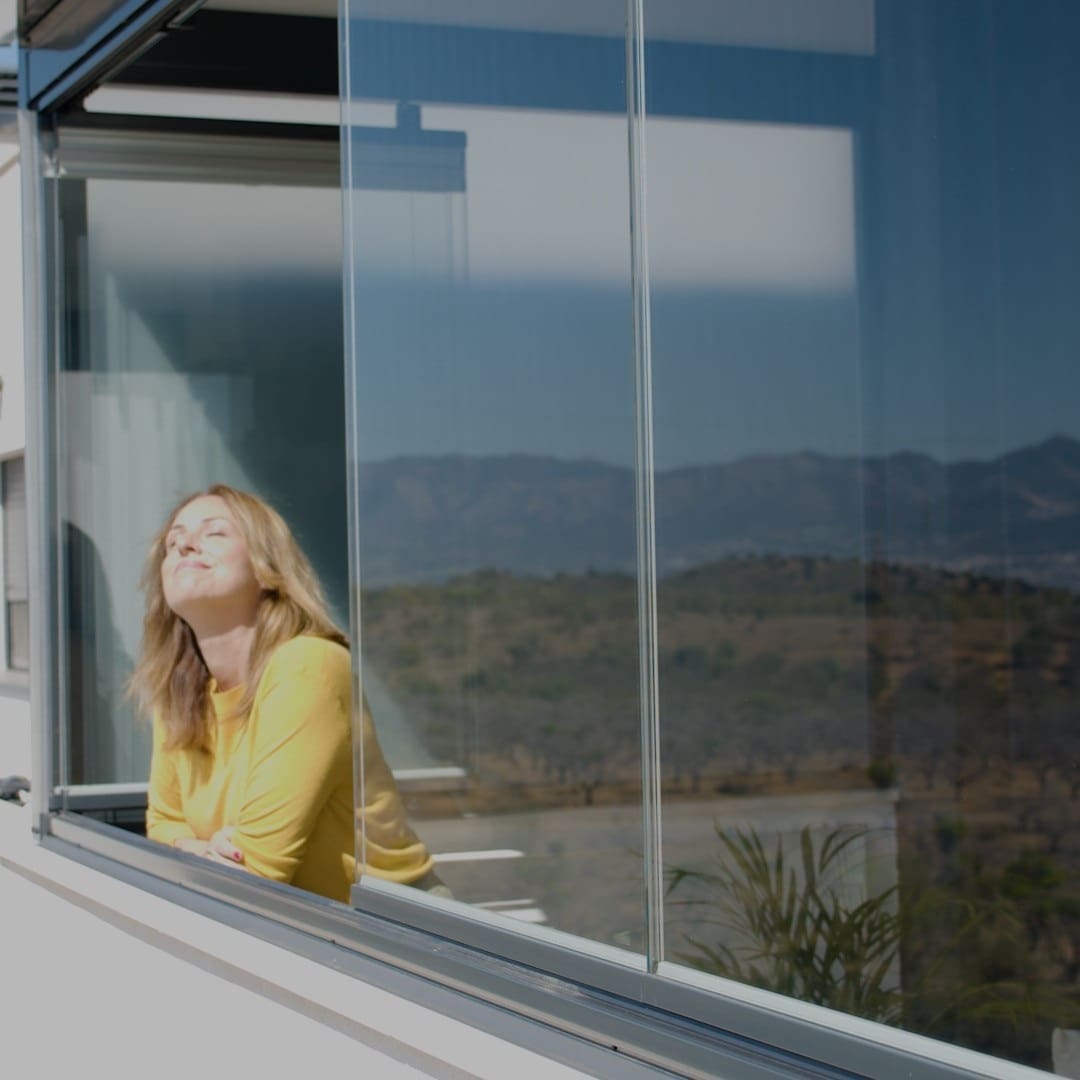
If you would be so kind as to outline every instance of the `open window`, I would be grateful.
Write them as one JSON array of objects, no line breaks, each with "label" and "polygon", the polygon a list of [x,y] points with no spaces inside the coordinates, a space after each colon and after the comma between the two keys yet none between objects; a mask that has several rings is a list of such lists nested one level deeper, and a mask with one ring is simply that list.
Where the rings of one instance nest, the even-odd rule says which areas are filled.
[{"label": "open window", "polygon": [[[1077,1029],[1076,697],[1080,676],[1075,291],[1080,286],[1077,15],[1061,2],[808,0],[472,5],[346,0],[342,7],[232,0],[192,9],[162,4],[129,53],[53,76],[40,58],[38,128],[48,318],[42,320],[43,534],[51,536],[46,638],[59,722],[45,740],[43,781],[57,798],[42,831],[348,943],[667,1067],[858,1074],[1007,1075],[1013,1060],[1045,1068]],[[366,877],[333,909],[128,840],[89,816],[137,829],[149,744],[122,695],[139,632],[138,566],[164,507],[213,479],[260,491],[292,522],[353,634],[355,672],[414,820],[455,898],[432,897]],[[246,119],[208,119],[184,94],[258,91]],[[317,125],[270,94],[337,95],[340,46],[340,116]],[[105,75],[111,92],[87,113],[69,102]]]}]

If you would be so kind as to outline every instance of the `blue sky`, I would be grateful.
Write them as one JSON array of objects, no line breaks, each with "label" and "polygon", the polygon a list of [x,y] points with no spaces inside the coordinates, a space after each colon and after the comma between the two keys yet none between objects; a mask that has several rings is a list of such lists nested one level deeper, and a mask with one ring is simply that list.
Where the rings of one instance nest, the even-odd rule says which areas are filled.
[{"label": "blue sky", "polygon": [[[656,462],[661,468],[769,453],[875,454],[914,449],[942,459],[987,458],[1059,433],[1080,436],[1080,331],[1075,313],[1080,289],[1080,89],[1080,6],[1067,0],[991,0],[972,6],[925,0],[880,0],[875,9],[873,47],[850,54],[651,43],[647,150]],[[487,71],[480,105],[422,102],[423,127],[466,133],[466,193],[355,192],[361,451],[368,461],[406,454],[529,453],[629,464],[633,460],[634,404],[625,118],[612,110],[622,95],[618,48],[594,69],[574,72],[577,97],[594,108],[523,108],[500,103],[502,70],[470,57],[459,34],[452,49],[427,48],[468,72]],[[141,230],[137,201],[159,222],[173,268],[214,266],[240,276],[269,266],[322,276],[331,290],[340,271],[338,194],[330,189],[212,188],[214,234],[159,220],[165,185],[121,185],[114,227]],[[537,100],[568,93],[558,68],[541,65],[513,91]],[[350,120],[370,127],[394,124],[393,104],[363,98],[350,107]],[[116,249],[159,262],[161,249],[136,235],[118,237]],[[387,80],[413,74],[377,50],[365,56],[368,70],[387,59]]]},{"label": "blue sky", "polygon": [[[955,5],[879,4],[875,56],[795,69],[769,50],[740,50],[745,95],[758,118],[656,116],[647,128],[656,465],[663,467],[807,450],[837,454],[921,451],[942,459],[988,458],[1058,433],[1080,436],[1077,298],[1080,294],[1080,75],[1073,61],[1080,17],[1062,2],[981,4],[982,20],[968,19]],[[438,105],[423,107],[424,126],[467,133],[466,195],[354,194],[362,292],[359,352],[363,457],[371,460],[406,454],[525,452],[629,463],[633,460],[633,394],[625,121],[615,114]],[[653,93],[669,109],[679,102],[678,67],[657,65]],[[714,88],[691,85],[687,107],[700,113]],[[818,113],[828,123],[790,123],[798,109]]]}]

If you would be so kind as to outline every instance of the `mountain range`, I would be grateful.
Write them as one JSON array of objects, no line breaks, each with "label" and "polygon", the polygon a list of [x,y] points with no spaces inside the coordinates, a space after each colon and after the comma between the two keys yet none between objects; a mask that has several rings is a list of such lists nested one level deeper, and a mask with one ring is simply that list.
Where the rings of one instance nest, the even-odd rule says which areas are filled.
[{"label": "mountain range", "polygon": [[[655,475],[657,567],[661,576],[738,554],[767,553],[869,558],[924,563],[1080,589],[1080,441],[1060,435],[987,461],[944,463],[911,451],[866,458],[807,453],[753,456],[733,462],[660,470]],[[365,587],[440,579],[488,567],[530,576],[595,571],[632,573],[636,563],[634,470],[614,465],[523,455],[449,457],[405,457],[363,465],[359,472],[360,543]]]}]

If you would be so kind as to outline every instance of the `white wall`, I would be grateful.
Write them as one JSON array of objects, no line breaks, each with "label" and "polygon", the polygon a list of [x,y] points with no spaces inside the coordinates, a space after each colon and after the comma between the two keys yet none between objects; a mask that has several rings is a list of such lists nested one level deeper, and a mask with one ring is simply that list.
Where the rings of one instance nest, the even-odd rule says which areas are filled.
[{"label": "white wall", "polygon": [[[152,1076],[157,1080],[250,1075],[265,1078],[353,1076],[382,1080],[543,1078],[547,1080],[585,1080],[590,1075],[642,1080],[659,1074],[600,1048],[585,1049],[572,1037],[542,1031],[475,1003],[461,1006],[470,1015],[485,1012],[506,1035],[494,1035],[403,994],[415,981],[396,978],[391,991],[384,969],[372,968],[373,982],[364,981],[181,907],[39,847],[30,834],[30,810],[0,802],[0,947],[4,977],[0,982],[0,1044],[4,1076]],[[552,1059],[575,1057],[589,1066],[587,1073]]]},{"label": "white wall", "polygon": [[17,13],[16,0],[0,0],[0,45],[13,41],[16,33]]},{"label": "white wall", "polygon": [[20,168],[16,161],[17,145],[0,139],[0,376],[3,380],[3,390],[0,396],[0,457],[6,457],[23,450],[25,443],[22,293],[20,186]]}]

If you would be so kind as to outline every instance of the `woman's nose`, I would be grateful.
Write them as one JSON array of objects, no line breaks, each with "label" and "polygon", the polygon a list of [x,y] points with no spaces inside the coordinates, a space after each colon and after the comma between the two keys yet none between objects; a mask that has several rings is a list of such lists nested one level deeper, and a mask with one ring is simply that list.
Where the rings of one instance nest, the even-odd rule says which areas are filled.
[{"label": "woman's nose", "polygon": [[180,541],[180,553],[184,554],[189,552],[198,551],[199,547],[198,540],[198,534],[193,533],[183,535]]}]

